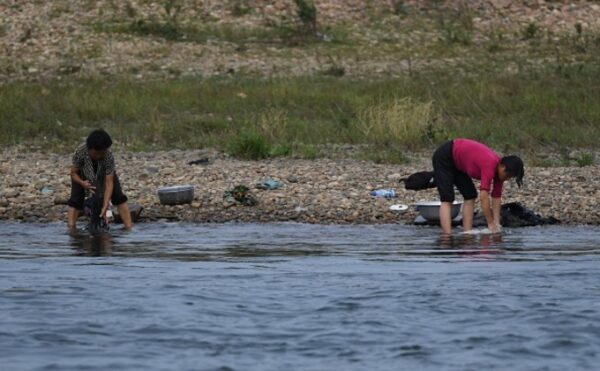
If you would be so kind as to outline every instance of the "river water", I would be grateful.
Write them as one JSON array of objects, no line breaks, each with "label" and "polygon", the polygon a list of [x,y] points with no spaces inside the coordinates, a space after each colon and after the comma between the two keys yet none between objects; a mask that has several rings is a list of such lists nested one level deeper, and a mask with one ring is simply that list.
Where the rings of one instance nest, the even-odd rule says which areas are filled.
[{"label": "river water", "polygon": [[557,370],[597,369],[600,361],[600,227],[527,228],[507,231],[501,239],[479,236],[440,240],[437,228],[395,225],[371,226],[321,226],[297,224],[141,224],[131,233],[114,231],[110,237],[91,237],[83,233],[68,235],[63,224],[0,224],[0,368],[7,370],[480,370],[484,369]]}]

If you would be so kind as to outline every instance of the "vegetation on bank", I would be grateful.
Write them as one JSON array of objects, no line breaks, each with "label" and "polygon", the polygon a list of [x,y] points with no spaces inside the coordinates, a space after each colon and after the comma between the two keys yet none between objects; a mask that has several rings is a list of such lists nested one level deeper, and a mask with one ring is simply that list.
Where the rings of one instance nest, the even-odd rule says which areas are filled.
[{"label": "vegetation on bank", "polygon": [[573,148],[587,148],[575,162],[583,166],[594,162],[593,150],[597,149],[600,117],[600,72],[596,69],[574,70],[569,74],[546,71],[498,75],[490,74],[473,77],[458,76],[441,71],[431,71],[393,79],[359,79],[326,77],[270,78],[245,77],[143,82],[126,78],[34,83],[16,82],[5,85],[0,91],[0,145],[12,145],[24,142],[44,146],[51,150],[69,150],[93,128],[105,127],[120,144],[134,150],[215,147],[240,157],[256,159],[277,156],[317,157],[321,146],[335,144],[350,144],[363,149],[356,155],[381,162],[403,162],[407,152],[429,149],[450,137],[468,137],[482,140],[502,152],[519,152],[544,165],[536,155],[542,152],[568,153]]},{"label": "vegetation on bank", "polygon": [[[329,154],[323,149],[342,144],[357,148],[353,155],[377,162],[406,162],[408,152],[428,150],[450,137],[470,137],[484,141],[503,153],[520,152],[533,165],[594,165],[600,119],[600,36],[579,23],[569,32],[559,34],[531,22],[516,29],[478,29],[475,25],[476,12],[465,2],[451,10],[434,1],[426,12],[410,8],[405,1],[392,1],[393,12],[366,5],[366,20],[357,23],[323,24],[312,0],[296,0],[293,18],[258,25],[241,22],[215,22],[205,19],[186,19],[182,1],[142,1],[154,5],[154,13],[142,12],[128,1],[121,16],[118,9],[90,26],[90,31],[118,38],[152,38],[160,45],[153,49],[154,58],[139,54],[139,63],[116,77],[78,77],[81,68],[68,69],[60,79],[37,82],[9,82],[0,88],[0,145],[28,143],[55,151],[70,151],[92,128],[105,127],[120,144],[132,150],[214,147],[241,158],[257,159],[280,156],[311,158]],[[181,77],[185,69],[178,65],[160,66],[156,61],[172,52],[166,45],[173,43],[230,45],[231,53],[252,53],[266,59],[286,59],[301,64],[305,57],[316,56],[321,68],[310,76],[268,78],[255,72],[229,69],[226,77]],[[254,12],[245,0],[230,0],[233,16],[242,18]],[[393,78],[376,69],[380,61],[398,61]],[[169,72],[168,79],[142,80],[138,76],[157,76],[148,72],[164,71]],[[101,56],[102,47],[94,51],[82,50],[81,60]],[[558,160],[543,158],[543,153],[559,153]],[[57,14],[70,11],[59,7]]]}]

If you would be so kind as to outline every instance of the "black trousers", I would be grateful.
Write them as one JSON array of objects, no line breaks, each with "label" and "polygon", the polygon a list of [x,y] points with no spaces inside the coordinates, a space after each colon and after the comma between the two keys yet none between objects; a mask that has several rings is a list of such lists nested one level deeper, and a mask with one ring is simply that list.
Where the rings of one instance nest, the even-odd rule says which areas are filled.
[{"label": "black trousers", "polygon": [[[72,181],[71,184],[71,195],[69,200],[67,204],[75,209],[82,210],[84,206],[85,196],[85,189],[79,184]],[[113,205],[119,205],[126,202],[129,199],[123,194],[119,180],[115,172],[113,187],[113,191],[111,197],[111,201]]]},{"label": "black trousers", "polygon": [[434,177],[440,197],[441,202],[454,202],[454,186],[456,186],[465,200],[469,200],[476,199],[478,194],[471,178],[465,173],[458,170],[454,164],[453,155],[453,141],[447,141],[437,149],[434,153],[432,160],[434,171]]}]

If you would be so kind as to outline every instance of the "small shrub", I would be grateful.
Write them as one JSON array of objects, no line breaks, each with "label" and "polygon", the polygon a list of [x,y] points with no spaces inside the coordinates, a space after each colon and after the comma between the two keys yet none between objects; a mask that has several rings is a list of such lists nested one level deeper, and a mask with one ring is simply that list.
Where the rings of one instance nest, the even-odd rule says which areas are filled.
[{"label": "small shrub", "polygon": [[591,166],[594,165],[595,161],[595,157],[593,153],[589,152],[585,152],[580,154],[579,155],[576,159],[576,161],[579,167]]},{"label": "small shrub", "polygon": [[240,135],[232,139],[228,146],[228,151],[232,156],[243,159],[254,160],[260,160],[269,157],[271,150],[271,146],[268,140],[264,138],[261,134],[253,131],[243,131]]},{"label": "small shrub", "polygon": [[178,28],[178,27],[170,23],[163,23],[146,21],[141,19],[135,21],[130,24],[128,28],[128,32],[136,34],[143,36],[155,36],[164,38],[168,40],[176,41],[182,39],[182,34]]},{"label": "small shrub", "polygon": [[135,8],[130,1],[126,1],[125,4],[125,12],[128,18],[135,18],[137,14],[137,12]]},{"label": "small shrub", "polygon": [[491,53],[495,53],[501,51],[503,49],[502,45],[504,41],[504,36],[502,32],[498,31],[494,32],[489,35],[489,43],[487,46],[487,51]]},{"label": "small shrub", "polygon": [[533,39],[538,35],[539,29],[539,28],[536,23],[532,22],[531,22],[524,28],[523,33],[523,37],[525,40],[529,40]]},{"label": "small shrub", "polygon": [[473,21],[474,15],[472,10],[466,2],[461,2],[457,8],[453,11],[443,11],[440,15],[440,23],[444,39],[451,44],[457,43],[465,45],[470,45],[472,40],[472,36],[474,29],[474,23]]},{"label": "small shrub", "polygon": [[231,12],[233,16],[237,17],[241,17],[246,15],[250,13],[251,12],[251,8],[248,4],[248,0],[233,0],[231,6]]},{"label": "small shrub", "polygon": [[[159,3],[163,10],[163,14],[160,15],[163,19],[163,22],[157,22],[152,20],[140,19],[135,21],[130,24],[129,31],[135,33],[142,35],[148,35],[159,36],[169,40],[178,40],[183,36],[179,28],[178,16],[182,7],[181,0],[164,0],[160,1],[156,0],[148,0],[149,3],[155,2]],[[127,8],[131,10],[131,16],[135,15],[135,10],[132,6]]]},{"label": "small shrub", "polygon": [[444,38],[447,42],[451,44],[455,44],[470,45],[472,40],[472,33],[469,31],[463,28],[459,25],[451,22],[452,23],[446,23],[443,28],[443,34]]},{"label": "small shrub", "polygon": [[302,23],[303,27],[303,31],[308,34],[312,34],[316,33],[317,29],[317,10],[315,4],[310,0],[293,0],[297,7],[297,15]]},{"label": "small shrub", "polygon": [[578,36],[581,36],[583,32],[583,28],[581,23],[579,22],[578,21],[575,25],[576,32]]},{"label": "small shrub", "polygon": [[344,76],[346,71],[345,67],[336,64],[329,67],[323,71],[323,75],[336,77],[340,77]]},{"label": "small shrub", "polygon": [[409,11],[407,6],[404,0],[392,0],[392,8],[395,15],[408,15]]},{"label": "small shrub", "polygon": [[182,4],[181,6],[180,0],[162,0],[161,3],[165,12],[165,18],[168,23],[177,24],[179,12],[181,11]]}]

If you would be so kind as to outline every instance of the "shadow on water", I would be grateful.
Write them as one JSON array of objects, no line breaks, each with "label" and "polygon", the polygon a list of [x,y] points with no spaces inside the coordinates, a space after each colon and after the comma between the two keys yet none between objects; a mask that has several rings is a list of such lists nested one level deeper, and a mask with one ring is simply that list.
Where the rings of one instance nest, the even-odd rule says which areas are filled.
[{"label": "shadow on water", "polygon": [[87,231],[77,230],[69,232],[70,240],[70,246],[74,251],[76,256],[86,256],[99,257],[112,256],[115,243],[113,236],[109,233],[90,233]]}]

